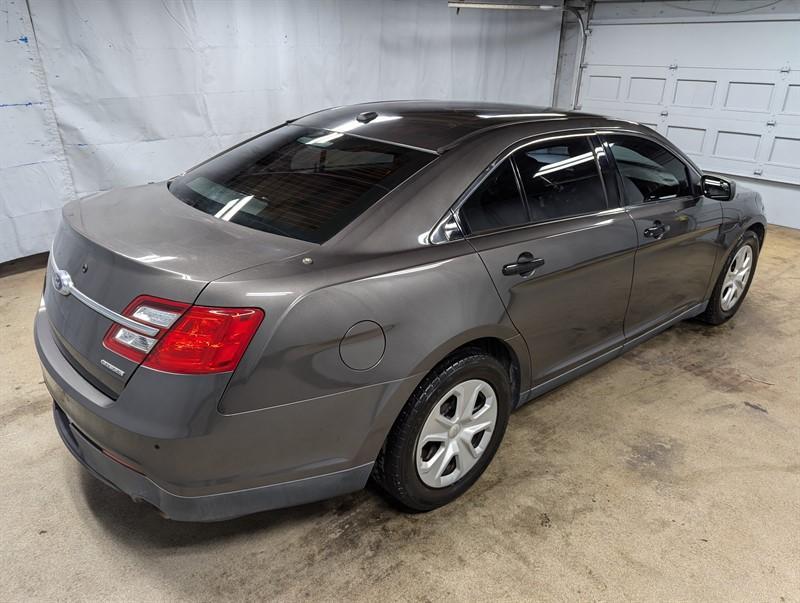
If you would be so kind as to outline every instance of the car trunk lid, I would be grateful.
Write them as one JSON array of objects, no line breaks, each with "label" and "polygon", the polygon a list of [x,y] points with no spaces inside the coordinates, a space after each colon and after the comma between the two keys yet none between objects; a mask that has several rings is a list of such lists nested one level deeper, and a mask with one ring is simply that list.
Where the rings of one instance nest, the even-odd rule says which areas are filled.
[{"label": "car trunk lid", "polygon": [[111,397],[118,395],[138,365],[105,348],[101,340],[114,322],[74,294],[60,295],[53,283],[55,268],[66,271],[78,291],[104,308],[119,314],[139,295],[148,295],[192,304],[208,282],[256,265],[285,259],[301,253],[313,246],[306,242],[252,230],[197,211],[172,196],[164,182],[111,192],[74,202],[65,207],[51,256],[44,296],[47,312],[61,350],[73,366],[88,380]]}]

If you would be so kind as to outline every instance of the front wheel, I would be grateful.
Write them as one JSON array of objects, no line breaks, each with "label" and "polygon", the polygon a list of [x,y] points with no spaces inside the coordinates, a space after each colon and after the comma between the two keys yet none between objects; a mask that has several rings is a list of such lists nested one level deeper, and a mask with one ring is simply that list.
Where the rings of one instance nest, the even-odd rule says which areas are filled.
[{"label": "front wheel", "polygon": [[407,403],[397,420],[376,463],[372,478],[393,499],[411,511],[428,511],[448,503],[462,494],[479,478],[494,456],[505,432],[511,409],[511,390],[508,370],[502,362],[480,350],[465,350],[445,360],[424,379]]},{"label": "front wheel", "polygon": [[756,234],[752,231],[746,231],[729,256],[718,279],[707,308],[698,318],[707,324],[717,325],[729,320],[739,309],[748,291],[754,275],[760,250],[760,243]]}]

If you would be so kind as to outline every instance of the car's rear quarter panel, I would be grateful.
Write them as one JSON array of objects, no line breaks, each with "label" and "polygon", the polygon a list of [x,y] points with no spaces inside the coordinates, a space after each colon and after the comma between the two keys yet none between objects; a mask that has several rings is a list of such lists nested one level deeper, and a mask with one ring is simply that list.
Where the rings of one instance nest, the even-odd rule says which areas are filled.
[{"label": "car's rear quarter panel", "polygon": [[[426,362],[443,344],[492,335],[504,339],[517,335],[480,259],[466,241],[448,245],[423,248],[385,258],[376,258],[328,267],[323,256],[308,270],[303,284],[297,275],[284,279],[268,277],[269,268],[262,268],[262,278],[210,284],[200,297],[199,303],[224,305],[243,298],[258,301],[265,311],[264,323],[233,378],[220,405],[222,413],[231,414],[273,407],[412,376],[429,368]],[[350,327],[366,319],[381,325],[386,341],[385,352],[376,366],[366,371],[347,368],[340,357],[339,344]],[[259,286],[273,293],[296,291],[300,285],[308,289],[288,296],[257,295]],[[332,284],[314,287],[315,273]]]},{"label": "car's rear quarter panel", "polygon": [[[232,419],[241,416],[240,428],[250,430],[247,421],[257,421],[264,428],[263,434],[239,438],[244,442],[259,441],[270,467],[294,474],[335,460],[342,468],[373,461],[398,413],[423,376],[452,350],[473,339],[493,337],[509,341],[524,369],[522,379],[528,380],[527,350],[509,320],[480,258],[464,241],[447,245],[427,247],[383,257],[345,261],[319,253],[302,278],[298,277],[300,257],[292,270],[282,266],[265,266],[210,284],[197,301],[204,304],[230,305],[246,298],[264,307],[265,321],[233,377],[218,407],[222,414]],[[364,319],[379,323],[386,338],[385,351],[376,366],[367,370],[354,370],[345,365],[340,354],[340,342],[350,327]],[[290,433],[276,426],[297,425]],[[252,295],[284,292],[292,295]],[[236,434],[229,434],[229,441],[237,442]]]}]

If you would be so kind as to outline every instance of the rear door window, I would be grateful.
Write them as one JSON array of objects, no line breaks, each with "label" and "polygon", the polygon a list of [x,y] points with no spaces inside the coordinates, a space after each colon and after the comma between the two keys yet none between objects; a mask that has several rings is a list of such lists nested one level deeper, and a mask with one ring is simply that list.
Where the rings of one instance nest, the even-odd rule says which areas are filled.
[{"label": "rear door window", "polygon": [[478,234],[504,228],[525,224],[528,220],[528,214],[520,192],[514,170],[510,160],[506,159],[490,173],[464,203],[460,210],[460,217],[470,234]]},{"label": "rear door window", "polygon": [[556,143],[551,142],[524,147],[514,154],[523,187],[530,210],[532,222],[539,222],[601,211],[607,209],[607,204],[603,185],[601,181],[592,146],[588,137],[581,136],[562,139]]},{"label": "rear door window", "polygon": [[336,234],[390,191],[435,158],[436,154],[343,134],[287,125],[230,150],[172,181],[170,191],[183,202],[218,218],[258,230],[321,244]]}]

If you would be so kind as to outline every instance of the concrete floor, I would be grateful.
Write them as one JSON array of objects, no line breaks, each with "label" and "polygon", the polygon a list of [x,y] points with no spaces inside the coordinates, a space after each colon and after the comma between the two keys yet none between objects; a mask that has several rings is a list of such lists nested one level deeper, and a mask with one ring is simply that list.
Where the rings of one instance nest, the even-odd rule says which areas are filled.
[{"label": "concrete floor", "polygon": [[30,329],[41,291],[41,268],[0,278],[0,488],[0,600],[43,599],[237,599],[456,599],[641,600],[800,600],[800,276],[800,231],[772,228],[749,297],[735,320],[715,329],[692,323],[681,324],[621,358],[519,410],[514,416],[498,456],[474,489],[455,504],[426,515],[401,515],[370,490],[338,499],[219,524],[174,524],[90,478],[64,449],[52,424],[50,400],[41,379]]}]

